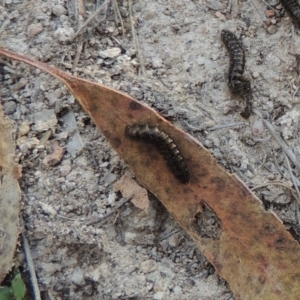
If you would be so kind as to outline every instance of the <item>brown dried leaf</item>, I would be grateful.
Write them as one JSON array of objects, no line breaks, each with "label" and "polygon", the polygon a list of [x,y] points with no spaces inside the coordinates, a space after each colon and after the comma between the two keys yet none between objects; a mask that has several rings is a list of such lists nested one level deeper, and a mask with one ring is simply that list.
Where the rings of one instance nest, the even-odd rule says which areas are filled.
[{"label": "brown dried leaf", "polygon": [[1,135],[0,142],[0,283],[1,283],[5,275],[9,272],[13,265],[13,258],[19,233],[20,232],[19,223],[20,201],[20,192],[17,179],[21,177],[21,168],[14,162],[15,144],[12,133],[13,129],[12,122],[4,115],[0,100],[0,131]]},{"label": "brown dried leaf", "polygon": [[[271,211],[265,211],[259,199],[234,175],[229,174],[219,166],[209,152],[191,136],[176,128],[150,108],[127,95],[104,86],[77,78],[47,65],[0,48],[0,54],[7,57],[20,60],[50,73],[66,84],[114,148],[134,173],[139,181],[161,201],[178,222],[194,240],[198,246],[214,266],[218,273],[227,280],[237,299],[273,299],[300,299],[300,270],[298,266],[300,259],[300,248],[298,244],[287,231],[279,219]],[[139,122],[156,125],[171,136],[180,150],[189,167],[191,175],[190,183],[186,185],[180,183],[169,170],[164,160],[154,146],[141,142],[134,141],[125,136],[124,132],[126,125]],[[214,220],[213,224],[208,220]]]},{"label": "brown dried leaf", "polygon": [[149,205],[149,202],[147,190],[138,185],[137,182],[127,175],[124,175],[119,181],[114,184],[114,188],[120,191],[121,191],[122,194],[124,198],[129,198],[132,194],[133,196],[131,200],[131,201],[136,207],[141,209],[144,210],[148,209]]}]

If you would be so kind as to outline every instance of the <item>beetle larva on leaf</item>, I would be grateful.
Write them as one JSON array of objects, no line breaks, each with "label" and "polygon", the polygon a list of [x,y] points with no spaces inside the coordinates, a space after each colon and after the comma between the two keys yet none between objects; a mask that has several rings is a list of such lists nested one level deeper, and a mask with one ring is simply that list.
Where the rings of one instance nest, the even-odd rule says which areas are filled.
[{"label": "beetle larva on leaf", "polygon": [[130,137],[144,140],[155,145],[159,151],[163,156],[171,170],[175,176],[180,182],[184,183],[188,183],[190,179],[190,174],[187,166],[176,145],[170,136],[156,126],[151,126],[147,124],[134,124],[132,125],[128,125],[125,130],[125,134]]}]

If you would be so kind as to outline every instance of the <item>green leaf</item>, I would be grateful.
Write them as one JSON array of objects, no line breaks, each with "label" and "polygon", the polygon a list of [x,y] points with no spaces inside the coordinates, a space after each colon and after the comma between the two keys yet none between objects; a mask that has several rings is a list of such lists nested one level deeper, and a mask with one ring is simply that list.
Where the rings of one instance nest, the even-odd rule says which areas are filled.
[{"label": "green leaf", "polygon": [[12,295],[11,288],[7,287],[4,287],[0,289],[0,300],[14,300],[13,293]]},{"label": "green leaf", "polygon": [[[21,277],[21,275],[18,270],[18,272],[15,276],[11,283],[12,287],[12,290],[15,300],[24,300],[25,298],[26,291],[26,287]],[[0,299],[2,300],[1,297]]]}]

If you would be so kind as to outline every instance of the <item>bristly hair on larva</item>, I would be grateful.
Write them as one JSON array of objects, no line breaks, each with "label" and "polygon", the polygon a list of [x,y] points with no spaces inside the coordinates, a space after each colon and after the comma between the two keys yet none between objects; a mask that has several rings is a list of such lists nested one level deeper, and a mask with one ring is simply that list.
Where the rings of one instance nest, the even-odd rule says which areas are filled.
[{"label": "bristly hair on larva", "polygon": [[172,172],[179,181],[183,183],[188,183],[190,179],[190,174],[187,166],[176,145],[170,136],[156,126],[151,126],[147,124],[132,124],[125,127],[125,134],[130,137],[143,140],[150,143],[155,145],[160,153],[162,154]]},{"label": "bristly hair on larva", "polygon": [[229,88],[233,94],[237,94],[242,96],[246,103],[246,109],[240,114],[245,118],[249,118],[252,112],[252,99],[251,84],[249,80],[245,79],[243,75],[245,67],[245,52],[242,46],[235,35],[231,31],[223,29],[221,33],[221,38],[227,49],[229,53],[230,57],[230,64],[228,78],[228,84]]},{"label": "bristly hair on larva", "polygon": [[299,28],[300,28],[300,6],[297,0],[281,0],[281,3],[284,8],[287,12],[291,18],[294,24]]}]

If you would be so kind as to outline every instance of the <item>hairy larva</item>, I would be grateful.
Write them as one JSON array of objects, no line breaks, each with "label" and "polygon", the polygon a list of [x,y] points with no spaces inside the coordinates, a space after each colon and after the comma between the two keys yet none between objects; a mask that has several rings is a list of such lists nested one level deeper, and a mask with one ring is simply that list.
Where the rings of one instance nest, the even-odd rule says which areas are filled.
[{"label": "hairy larva", "polygon": [[128,125],[125,130],[125,134],[130,137],[144,140],[155,145],[164,158],[175,176],[180,182],[185,183],[189,182],[190,178],[190,174],[187,166],[176,145],[170,136],[156,126],[151,126],[147,124],[135,124],[131,125]]},{"label": "hairy larva", "polygon": [[253,99],[252,94],[250,81],[246,80],[245,81],[243,97],[244,101],[245,99],[246,105],[246,106],[244,110],[241,114],[241,116],[247,119],[248,118],[249,118],[252,113],[252,107]]},{"label": "hairy larva", "polygon": [[243,48],[236,37],[233,33],[227,30],[222,30],[221,35],[222,40],[229,52],[230,56],[230,67],[228,77],[228,83],[230,90],[234,93],[241,93],[244,88],[244,84],[245,80],[243,76],[245,65],[245,53]]},{"label": "hairy larva", "polygon": [[289,15],[294,23],[300,28],[300,6],[297,0],[281,0],[282,5]]},{"label": "hairy larva", "polygon": [[241,95],[246,102],[246,106],[245,110],[241,114],[244,118],[248,118],[252,112],[252,98],[251,85],[250,81],[244,78],[243,75],[245,67],[245,54],[244,50],[242,46],[239,42],[236,36],[231,32],[227,30],[222,30],[221,35],[222,40],[226,47],[229,53],[230,57],[230,65],[228,77],[228,85],[232,93]]}]

